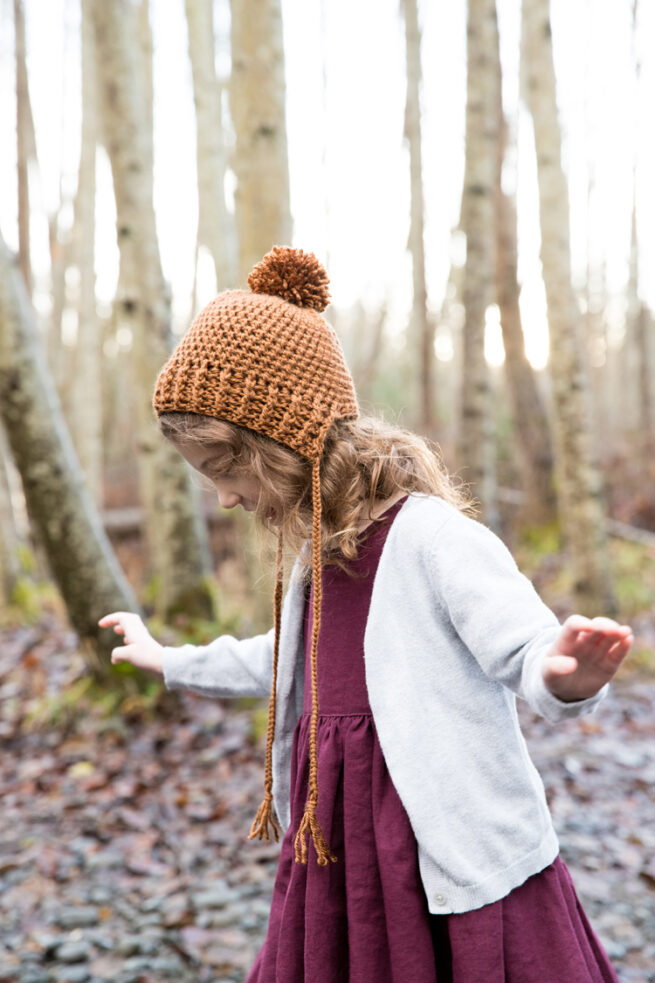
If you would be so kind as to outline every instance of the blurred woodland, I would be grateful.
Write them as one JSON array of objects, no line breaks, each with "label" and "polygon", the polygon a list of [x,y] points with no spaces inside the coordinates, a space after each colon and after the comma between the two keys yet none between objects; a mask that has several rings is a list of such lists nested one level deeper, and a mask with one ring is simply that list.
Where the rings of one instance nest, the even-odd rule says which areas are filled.
[{"label": "blurred woodland", "polygon": [[[268,629],[271,620],[270,543],[259,542],[248,515],[222,511],[211,488],[161,439],[150,402],[157,373],[201,302],[200,279],[208,269],[216,290],[244,286],[250,269],[276,243],[315,251],[330,273],[333,244],[297,241],[289,153],[285,59],[294,7],[276,0],[185,0],[188,72],[195,109],[198,219],[192,296],[176,302],[163,271],[153,192],[159,150],[153,138],[153,16],[148,0],[67,0],[66,31],[76,31],[81,119],[79,170],[72,193],[62,179],[59,205],[45,214],[38,190],[42,167],[30,96],[32,72],[26,18],[38,23],[40,0],[2,0],[0,7],[15,79],[15,129],[2,135],[3,146],[15,142],[17,222],[0,230],[0,687],[3,705],[0,736],[19,760],[27,752],[32,767],[1,779],[17,817],[34,794],[81,797],[120,802],[129,877],[161,877],[173,899],[157,925],[178,930],[176,979],[219,979],[201,975],[202,952],[220,950],[212,967],[227,965],[226,947],[249,952],[237,930],[231,943],[202,936],[217,929],[216,919],[197,920],[186,890],[201,851],[198,843],[146,870],[137,858],[154,850],[148,821],[139,820],[139,797],[164,780],[155,745],[175,718],[183,729],[164,753],[172,768],[191,753],[213,763],[211,737],[228,738],[218,769],[227,781],[235,754],[239,768],[259,773],[260,710],[240,705],[231,719],[222,704],[198,714],[126,666],[112,668],[108,658],[117,636],[96,624],[109,610],[138,610],[161,642],[205,641],[224,631],[245,635]],[[655,728],[648,705],[655,655],[655,313],[645,299],[639,233],[651,220],[632,193],[631,233],[618,328],[602,270],[589,258],[585,282],[571,276],[571,205],[556,73],[557,53],[548,0],[522,0],[518,88],[532,126],[549,350],[546,366],[534,369],[525,352],[515,181],[516,125],[505,111],[496,0],[467,0],[464,164],[454,258],[442,297],[430,296],[426,225],[440,220],[425,207],[438,175],[424,166],[423,119],[425,103],[450,96],[425,90],[421,21],[430,3],[400,0],[395,16],[405,62],[404,130],[396,136],[405,149],[406,244],[411,284],[399,332],[386,303],[331,306],[326,315],[340,334],[365,412],[382,413],[438,443],[447,468],[467,482],[480,504],[479,518],[500,534],[557,616],[604,614],[633,625],[636,645],[622,673],[642,687],[639,734]],[[631,873],[642,891],[625,898],[623,920],[604,928],[628,980],[654,979],[639,961],[654,911],[653,841],[639,840],[650,793],[633,789],[635,808],[630,834],[602,864]],[[118,834],[104,829],[100,804],[79,833],[78,857],[40,856],[40,885],[74,880],[100,844]],[[168,805],[191,823],[211,823],[219,846],[231,839],[221,824],[226,807],[210,803],[213,784],[179,777]],[[120,270],[112,303],[99,303],[96,283],[104,252],[96,224],[100,193],[112,195]],[[73,916],[52,936],[33,934],[28,948],[38,956],[0,979],[85,981],[91,974],[48,976],[36,963],[70,941],[60,932],[84,926]],[[152,768],[135,777],[124,748],[141,724],[156,719],[157,736],[138,734]],[[642,73],[639,0],[623,0],[634,37],[634,77]],[[233,902],[242,908],[272,856],[262,851],[244,888],[233,883]],[[97,884],[85,900],[101,926],[113,904]],[[485,350],[494,318],[501,333],[504,359],[493,364]],[[98,962],[92,979],[162,979],[142,968],[120,978]],[[34,275],[35,237],[47,237],[48,270]],[[624,769],[655,768],[644,748]],[[80,707],[94,736],[96,752],[80,736]],[[35,858],[22,846],[14,884]],[[236,790],[231,805],[246,812],[252,794]],[[236,958],[220,978],[239,980],[244,967]],[[111,189],[97,181],[102,161],[110,165]],[[48,730],[63,742],[49,749],[42,742]],[[641,927],[632,949],[626,923]],[[340,133],[325,131],[326,154]],[[588,191],[593,194],[593,160],[589,160]],[[568,757],[574,784],[581,769]],[[135,942],[124,958],[144,953]],[[205,898],[201,910],[223,909]],[[610,753],[598,736],[598,756]]]}]

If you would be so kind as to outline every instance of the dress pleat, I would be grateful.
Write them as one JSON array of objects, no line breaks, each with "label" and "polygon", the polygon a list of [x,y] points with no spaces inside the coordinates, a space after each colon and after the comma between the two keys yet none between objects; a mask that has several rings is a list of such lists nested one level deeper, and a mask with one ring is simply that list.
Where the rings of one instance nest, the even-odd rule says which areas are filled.
[{"label": "dress pleat", "polygon": [[317,729],[318,773],[318,819],[337,862],[319,867],[310,837],[307,865],[295,862],[294,838],[304,812],[308,791],[311,702],[310,669],[313,588],[307,600],[305,615],[305,704],[293,735],[291,783],[291,824],[283,839],[266,938],[246,983],[619,983],[578,899],[568,870],[560,857],[499,901],[462,914],[430,915],[420,876],[416,841],[406,812],[389,775],[376,732],[366,690],[363,641],[374,575],[388,529],[404,500],[384,512],[384,521],[370,526],[354,566],[359,577],[354,579],[335,566],[323,570],[322,620],[317,654],[319,706]]}]

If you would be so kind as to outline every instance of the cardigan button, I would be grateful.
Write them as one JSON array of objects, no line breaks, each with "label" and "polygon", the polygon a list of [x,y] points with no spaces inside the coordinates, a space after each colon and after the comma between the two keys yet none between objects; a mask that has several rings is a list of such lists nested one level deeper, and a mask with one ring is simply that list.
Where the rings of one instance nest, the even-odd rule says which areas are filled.
[{"label": "cardigan button", "polygon": [[440,894],[435,894],[433,899],[436,904],[441,906],[446,904],[446,898],[444,895]]}]

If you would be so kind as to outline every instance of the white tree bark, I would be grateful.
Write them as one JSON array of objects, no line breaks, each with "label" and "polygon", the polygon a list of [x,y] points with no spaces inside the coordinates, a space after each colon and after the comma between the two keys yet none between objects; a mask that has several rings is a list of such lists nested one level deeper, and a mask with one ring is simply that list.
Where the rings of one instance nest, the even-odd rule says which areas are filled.
[{"label": "white tree bark", "polygon": [[421,60],[421,38],[416,0],[402,0],[405,26],[407,83],[405,115],[405,138],[409,146],[410,168],[410,216],[409,249],[412,259],[413,283],[413,294],[410,338],[418,356],[419,374],[419,406],[418,421],[421,432],[432,438],[436,438],[433,405],[434,371],[434,326],[429,316],[427,305],[424,234],[424,206],[420,94],[422,81]]},{"label": "white tree bark", "polygon": [[[141,488],[147,517],[147,529],[154,569],[161,580],[157,606],[162,613],[180,610],[212,616],[212,595],[208,587],[210,559],[198,495],[185,462],[159,432],[151,400],[157,374],[172,350],[170,300],[161,267],[153,204],[152,147],[151,119],[144,94],[143,68],[139,59],[139,30],[131,0],[92,0],[104,142],[111,162],[116,202],[123,296],[119,300],[119,317],[129,326],[133,337],[132,357],[138,456]],[[141,47],[144,27],[141,21]]]},{"label": "white tree bark", "polygon": [[235,250],[233,246],[234,232],[233,216],[228,212],[225,197],[225,180],[227,161],[221,106],[221,94],[215,68],[212,0],[185,0],[196,115],[198,195],[198,243],[207,248],[213,257],[216,274],[217,289],[220,291],[234,286],[233,262]]},{"label": "white tree bark", "polygon": [[581,320],[571,283],[568,186],[561,162],[561,139],[558,117],[548,0],[523,0],[522,29],[522,78],[524,95],[533,120],[537,158],[541,233],[541,259],[546,292],[550,341],[550,363],[554,409],[554,438],[559,506],[564,538],[571,552],[574,580],[574,592],[579,611],[591,615],[616,611],[607,561],[606,512],[600,471],[594,454],[588,377],[585,373],[581,347]]},{"label": "white tree bark", "polygon": [[29,163],[36,155],[33,121],[29,94],[26,55],[25,20],[22,0],[14,0],[15,54],[16,78],[16,123],[17,145],[19,261],[28,292],[31,296],[32,282],[30,231]]},{"label": "white tree bark", "polygon": [[655,369],[650,338],[649,312],[641,296],[639,277],[639,259],[640,253],[637,226],[636,194],[633,194],[629,275],[626,300],[626,329],[621,351],[622,373],[622,397],[623,403],[621,417],[623,438],[635,443],[639,448],[641,458],[645,465],[654,445],[655,431],[653,420],[653,388],[655,381]]},{"label": "white tree bark", "polygon": [[0,602],[7,604],[11,602],[12,596],[21,576],[22,566],[20,559],[21,538],[14,513],[9,469],[14,467],[4,427],[0,421]]},{"label": "white tree bark", "polygon": [[244,286],[252,268],[275,244],[291,244],[292,231],[285,108],[286,95],[281,11],[280,0],[231,0],[232,75],[230,85],[230,104],[236,139],[232,165],[236,178],[235,211],[238,245],[237,281]]},{"label": "white tree bark", "polygon": [[480,500],[485,521],[492,527],[498,526],[495,466],[494,417],[489,376],[484,350],[486,309],[494,299],[495,257],[494,222],[495,178],[499,136],[498,101],[499,74],[493,59],[498,47],[495,0],[469,0],[467,23],[467,81],[465,170],[461,214],[461,226],[466,236],[466,262],[463,279],[462,297],[465,314],[463,330],[463,366],[458,457],[458,467]]},{"label": "white tree bark", "polygon": [[[237,283],[245,287],[250,270],[275,245],[291,244],[292,230],[286,125],[286,89],[280,0],[231,0],[231,34],[232,72],[230,82],[230,108],[235,134],[235,145],[231,163],[236,179],[235,202],[235,219],[238,248],[237,261]],[[273,587],[272,571],[263,572],[258,557],[257,538],[249,518],[236,509],[235,522],[238,536],[243,543],[247,577],[251,584],[260,583],[260,590],[254,594],[256,601],[255,620],[264,629],[270,622]]]},{"label": "white tree bark", "polygon": [[[521,522],[541,523],[554,519],[556,512],[556,498],[553,480],[553,459],[548,418],[533,370],[526,355],[519,302],[517,231],[517,215],[515,194],[508,194],[503,190],[501,178],[508,137],[508,128],[504,117],[499,87],[499,113],[501,133],[496,181],[496,295],[501,317],[501,326],[505,356],[504,372],[512,413],[513,431],[516,437],[516,450],[524,494],[521,510]],[[498,69],[500,72],[500,58],[498,52]]]},{"label": "white tree bark", "polygon": [[90,489],[99,509],[103,504],[102,474],[103,458],[102,435],[102,400],[103,376],[101,370],[102,336],[96,309],[95,280],[95,223],[97,112],[94,35],[89,0],[82,0],[81,42],[82,58],[82,121],[81,150],[72,245],[73,260],[79,272],[78,326],[72,401],[71,423],[76,449]]},{"label": "white tree bark", "polygon": [[645,466],[644,470],[647,481],[649,474],[648,463],[652,461],[655,450],[655,419],[654,415],[655,399],[655,325],[653,317],[643,300],[640,304],[636,327],[636,344],[639,355],[639,368],[636,387],[639,395],[639,417],[638,438],[639,455]]},{"label": "white tree bark", "polygon": [[153,68],[153,43],[150,22],[150,0],[136,0],[137,5],[136,18],[137,63],[139,75],[139,88],[143,118],[142,146],[144,165],[151,176],[154,168],[154,107]]},{"label": "white tree bark", "polygon": [[641,414],[638,396],[639,359],[640,355],[637,339],[641,305],[639,294],[639,257],[637,233],[636,192],[633,186],[633,194],[629,264],[629,275],[626,294],[625,332],[620,350],[623,404],[620,425],[622,438],[630,440],[636,436],[640,421]]}]

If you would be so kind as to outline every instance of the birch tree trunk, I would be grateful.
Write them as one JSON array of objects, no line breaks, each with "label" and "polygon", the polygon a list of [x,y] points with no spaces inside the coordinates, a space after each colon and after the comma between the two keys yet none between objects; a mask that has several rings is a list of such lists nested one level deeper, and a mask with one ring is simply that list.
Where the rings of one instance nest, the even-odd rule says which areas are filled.
[{"label": "birch tree trunk", "polygon": [[[0,413],[22,481],[29,514],[43,544],[55,580],[64,599],[71,622],[80,639],[95,673],[103,678],[112,671],[107,657],[115,643],[114,632],[97,627],[97,619],[108,611],[120,609],[139,610],[137,602],[117,563],[86,485],[64,422],[55,388],[47,369],[32,311],[23,281],[4,242],[0,240]],[[105,657],[104,661],[92,658],[96,645]]]},{"label": "birch tree trunk", "polygon": [[611,394],[604,363],[607,357],[605,324],[597,306],[598,297],[596,291],[595,276],[592,264],[591,231],[594,196],[594,183],[593,168],[589,168],[587,187],[586,265],[584,288],[584,316],[582,320],[582,330],[583,348],[587,351],[590,370],[590,387],[592,414],[596,452],[599,453],[601,438],[608,449],[611,438],[611,427],[607,429],[608,419],[608,405]]},{"label": "birch tree trunk", "polygon": [[15,520],[9,474],[9,468],[13,466],[6,434],[2,423],[0,423],[0,603],[10,603],[22,573],[20,557],[21,538]]},{"label": "birch tree trunk", "polygon": [[136,58],[138,77],[138,91],[141,96],[141,107],[143,116],[142,149],[144,156],[144,163],[147,173],[151,175],[151,184],[154,167],[154,96],[153,73],[153,44],[150,23],[150,0],[136,0],[136,37],[138,54]]},{"label": "birch tree trunk", "polygon": [[[641,465],[642,479],[648,480],[648,454],[652,453],[653,427],[652,415],[653,357],[649,343],[648,312],[641,298],[641,290],[639,264],[640,254],[637,218],[637,167],[635,161],[632,180],[633,184],[629,277],[627,288],[625,334],[621,351],[623,399],[623,410],[622,415],[624,438],[633,443]],[[634,101],[639,102],[642,64],[638,46],[638,0],[632,0],[631,45],[635,76]]]},{"label": "birch tree trunk", "polygon": [[[230,82],[230,109],[235,132],[235,145],[231,163],[236,179],[235,202],[235,220],[237,244],[237,277],[239,285],[245,286],[252,267],[276,244],[292,244],[286,117],[286,95],[281,5],[279,0],[231,0],[231,34],[232,72]],[[270,623],[273,587],[272,570],[262,568],[255,529],[248,516],[236,510],[234,520],[239,538],[243,543],[247,579],[254,590],[256,626],[265,630]]]},{"label": "birch tree trunk", "polygon": [[637,435],[641,417],[638,388],[640,354],[637,338],[641,304],[639,296],[639,259],[637,235],[636,194],[634,183],[636,176],[633,171],[633,194],[629,264],[629,275],[626,294],[625,332],[620,352],[623,393],[623,407],[621,417],[621,427],[623,440],[633,440]]},{"label": "birch tree trunk", "polygon": [[30,237],[29,163],[36,153],[26,62],[25,20],[22,0],[14,0],[15,54],[16,78],[16,122],[17,144],[19,262],[29,296],[32,292],[32,279]]},{"label": "birch tree trunk", "polygon": [[463,368],[458,455],[458,468],[481,500],[484,521],[493,528],[498,526],[495,468],[494,419],[489,375],[485,357],[485,316],[487,307],[494,299],[495,260],[494,225],[494,200],[496,164],[498,153],[498,77],[492,53],[498,48],[495,0],[469,0],[467,22],[467,81],[465,170],[461,212],[461,226],[466,236],[466,261],[463,278],[462,297],[465,315],[462,337]]},{"label": "birch tree trunk", "polygon": [[226,207],[225,192],[226,159],[221,104],[221,93],[215,69],[213,11],[212,0],[186,0],[186,13],[189,37],[189,52],[192,70],[197,133],[198,217],[198,242],[209,250],[213,258],[216,273],[217,291],[234,286],[233,259],[234,223]]},{"label": "birch tree trunk", "polygon": [[63,242],[58,233],[58,214],[54,213],[48,217],[49,237],[51,314],[48,319],[47,350],[49,367],[59,395],[66,419],[70,419],[69,395],[67,386],[70,376],[69,350],[64,347],[62,339],[63,313],[67,304],[66,289],[66,272],[71,262],[71,242],[67,235]]},{"label": "birch tree trunk", "polygon": [[105,144],[111,163],[116,202],[123,296],[120,300],[120,317],[129,325],[133,336],[132,358],[140,483],[145,506],[148,537],[154,569],[160,581],[157,603],[162,615],[180,610],[207,617],[214,616],[210,583],[210,560],[198,493],[185,462],[158,430],[151,400],[157,374],[172,350],[170,300],[161,267],[152,195],[152,135],[144,92],[144,74],[137,54],[139,31],[131,0],[91,0],[97,57],[98,83]]},{"label": "birch tree trunk", "polygon": [[586,311],[583,321],[583,333],[586,346],[592,357],[591,390],[596,447],[596,452],[608,458],[614,454],[618,445],[617,434],[621,427],[619,406],[622,400],[617,351],[610,343],[609,325],[607,320],[608,296],[605,260],[595,269],[591,261],[591,219],[594,198],[592,194],[593,178],[589,178],[588,193],[587,264],[585,290]]},{"label": "birch tree trunk", "polygon": [[537,158],[541,231],[541,257],[546,294],[551,346],[550,360],[554,408],[554,439],[559,501],[564,537],[571,553],[576,604],[581,613],[590,615],[615,613],[616,609],[607,561],[606,510],[600,472],[594,456],[588,378],[584,371],[580,340],[580,318],[571,283],[568,186],[561,162],[561,139],[558,119],[548,0],[523,0],[521,53],[524,93],[533,120]]},{"label": "birch tree trunk", "polygon": [[645,464],[645,477],[648,473],[647,462],[652,461],[655,445],[654,395],[655,377],[654,339],[655,329],[653,318],[645,303],[641,301],[636,326],[636,344],[639,355],[639,370],[637,380],[637,389],[639,396],[639,405],[640,415],[638,431],[638,456]]},{"label": "birch tree trunk", "polygon": [[238,283],[244,285],[253,266],[276,244],[291,244],[292,224],[290,205],[288,157],[285,112],[286,94],[281,9],[279,0],[231,0],[232,75],[230,85],[230,104],[236,139],[232,165],[236,178],[235,211],[238,245]]},{"label": "birch tree trunk", "polygon": [[435,439],[433,403],[434,375],[434,326],[428,314],[425,263],[424,230],[424,209],[420,93],[422,81],[421,62],[421,40],[416,0],[402,0],[405,26],[407,84],[405,114],[405,138],[408,144],[410,161],[410,216],[409,249],[412,259],[413,283],[413,294],[410,339],[418,355],[419,374],[419,405],[418,422],[420,431]]},{"label": "birch tree trunk", "polygon": [[[33,277],[31,261],[30,225],[31,219],[30,188],[30,170],[38,179],[38,162],[36,154],[36,141],[28,82],[24,8],[23,0],[13,0],[15,33],[17,165],[18,203],[19,261],[29,296],[33,294]],[[48,361],[61,397],[67,395],[65,387],[65,373],[67,365],[61,342],[61,330],[62,316],[65,300],[65,268],[68,262],[67,246],[57,238],[58,213],[48,216],[49,243],[51,266],[51,287],[52,307],[49,319],[48,344]]]},{"label": "birch tree trunk", "polygon": [[81,40],[82,62],[82,119],[81,150],[73,234],[73,256],[80,275],[79,290],[78,325],[73,394],[72,430],[79,458],[95,502],[100,509],[103,503],[102,478],[103,453],[102,442],[102,413],[101,330],[96,311],[95,280],[95,244],[96,147],[97,137],[95,59],[93,27],[89,0],[82,0]]},{"label": "birch tree trunk", "polygon": [[[636,391],[638,395],[637,407],[638,447],[638,458],[644,462],[651,462],[655,451],[655,420],[654,416],[655,388],[655,324],[651,313],[640,296],[639,271],[639,242],[637,226],[636,201],[636,191],[637,177],[635,164],[633,171],[633,198],[631,266],[631,281],[634,280],[634,296],[636,311],[634,323],[635,344],[638,368]],[[639,0],[632,0],[632,48],[635,65],[635,81],[636,85],[635,102],[639,99],[642,66],[637,41]],[[646,463],[643,470],[645,481],[651,477]]]},{"label": "birch tree trunk", "polygon": [[[442,361],[437,358],[437,383],[438,419],[444,423],[441,441],[446,441],[452,449],[453,458],[457,453],[457,443],[461,427],[459,418],[460,406],[461,382],[463,377],[462,362],[462,337],[463,316],[462,289],[464,268],[451,260],[448,278],[437,320],[437,327],[435,333],[435,344],[440,342],[451,349],[451,359]],[[461,205],[458,224],[451,229],[451,242],[462,233]]]},{"label": "birch tree trunk", "polygon": [[[384,338],[388,315],[388,307],[385,300],[377,310],[368,313],[361,301],[355,305],[353,323],[357,325],[357,330],[350,332],[351,352],[346,354],[348,364],[352,366],[352,373],[358,395],[361,403],[375,402],[373,392],[377,379],[380,362],[385,350],[385,342]],[[331,322],[340,335],[339,324],[332,316]]]},{"label": "birch tree trunk", "polygon": [[[639,267],[639,246],[637,226],[636,191],[633,195],[629,273],[626,301],[626,329],[621,353],[623,394],[624,404],[622,413],[624,437],[635,443],[644,466],[644,478],[646,478],[646,460],[654,441],[653,408],[653,382],[654,376],[653,355],[649,341],[649,320],[647,308],[640,296]],[[632,179],[636,185],[636,173]]]},{"label": "birch tree trunk", "polygon": [[520,291],[517,274],[517,217],[515,197],[504,192],[501,180],[502,165],[507,141],[507,127],[500,103],[499,110],[502,138],[500,142],[499,165],[497,170],[496,213],[496,293],[501,319],[501,326],[505,356],[504,368],[517,442],[517,452],[522,478],[524,499],[520,512],[520,521],[541,524],[553,519],[556,514],[556,497],[553,482],[553,459],[548,419],[532,368],[526,355],[519,302]]}]

